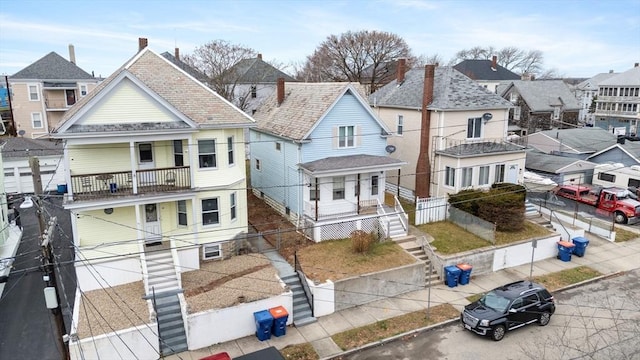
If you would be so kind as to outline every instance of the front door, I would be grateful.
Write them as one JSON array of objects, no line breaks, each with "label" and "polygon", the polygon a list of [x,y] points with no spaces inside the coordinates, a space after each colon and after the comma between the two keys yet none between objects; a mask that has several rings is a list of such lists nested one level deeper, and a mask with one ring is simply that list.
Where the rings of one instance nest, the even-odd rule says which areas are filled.
[{"label": "front door", "polygon": [[145,244],[148,246],[160,245],[162,240],[161,231],[160,220],[158,211],[157,204],[145,204],[144,207],[145,218],[144,228]]},{"label": "front door", "polygon": [[508,167],[506,177],[506,182],[515,184],[518,183],[518,174],[519,170],[517,164],[509,164]]},{"label": "front door", "polygon": [[155,174],[153,171],[155,167],[153,148],[152,143],[138,143],[138,175],[139,185],[143,186],[148,185],[155,185]]}]

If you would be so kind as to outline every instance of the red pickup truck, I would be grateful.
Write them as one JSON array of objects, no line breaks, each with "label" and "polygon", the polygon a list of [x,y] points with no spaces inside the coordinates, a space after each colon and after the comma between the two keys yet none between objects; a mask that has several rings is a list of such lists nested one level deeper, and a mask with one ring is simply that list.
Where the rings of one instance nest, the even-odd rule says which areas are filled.
[{"label": "red pickup truck", "polygon": [[625,224],[634,224],[640,222],[640,202],[631,198],[628,190],[620,188],[593,188],[582,185],[562,185],[557,187],[554,191],[556,195],[590,205],[596,207],[597,212],[606,216],[613,214],[616,223]]}]

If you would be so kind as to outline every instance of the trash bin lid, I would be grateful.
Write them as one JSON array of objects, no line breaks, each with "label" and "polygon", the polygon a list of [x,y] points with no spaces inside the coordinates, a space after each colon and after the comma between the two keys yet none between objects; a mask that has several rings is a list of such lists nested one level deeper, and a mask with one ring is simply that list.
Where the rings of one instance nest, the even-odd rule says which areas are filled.
[{"label": "trash bin lid", "polygon": [[576,237],[571,240],[575,243],[588,244],[589,242],[589,240],[583,237]]},{"label": "trash bin lid", "polygon": [[570,248],[574,247],[576,245],[572,243],[567,241],[558,241],[558,244],[565,247]]},{"label": "trash bin lid", "polygon": [[281,318],[289,315],[286,309],[282,306],[276,306],[278,307],[270,308],[269,311],[271,315],[272,315],[274,319]]},{"label": "trash bin lid", "polygon": [[255,320],[259,322],[271,321],[274,319],[273,318],[270,312],[266,310],[261,310],[263,311],[254,312],[254,316]]},{"label": "trash bin lid", "polygon": [[456,265],[459,269],[463,271],[467,270],[471,270],[472,268],[473,267],[469,264],[463,263]]}]

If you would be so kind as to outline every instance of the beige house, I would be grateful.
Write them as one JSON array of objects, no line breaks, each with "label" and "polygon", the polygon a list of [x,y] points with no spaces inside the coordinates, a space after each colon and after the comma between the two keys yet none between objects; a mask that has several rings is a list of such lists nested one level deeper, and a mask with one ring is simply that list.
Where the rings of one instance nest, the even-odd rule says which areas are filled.
[{"label": "beige house", "polygon": [[84,97],[96,87],[100,80],[89,74],[76,65],[73,47],[70,45],[70,60],[65,59],[53,51],[8,78],[11,91],[11,100],[16,134],[27,137],[35,138],[47,135],[52,129],[56,127],[70,107]]},{"label": "beige house", "polygon": [[422,198],[444,196],[468,188],[484,188],[498,182],[522,183],[525,160],[525,148],[507,140],[508,115],[511,104],[497,95],[489,91],[453,68],[428,65],[424,68],[416,68],[404,73],[404,66],[399,66],[398,78],[369,96],[369,100],[375,111],[393,132],[393,136],[388,139],[390,156],[407,162],[397,174],[388,174],[387,188],[405,198],[413,201],[417,195]]}]

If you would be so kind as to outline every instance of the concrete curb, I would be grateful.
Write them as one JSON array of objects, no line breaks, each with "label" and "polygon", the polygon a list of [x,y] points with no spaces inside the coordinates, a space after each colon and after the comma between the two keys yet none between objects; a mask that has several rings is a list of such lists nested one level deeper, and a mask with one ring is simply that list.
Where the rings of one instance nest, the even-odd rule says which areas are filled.
[{"label": "concrete curb", "polygon": [[[446,326],[459,321],[460,319],[456,318],[418,329],[415,329],[387,338],[363,345],[359,347],[345,351],[344,352],[327,357],[320,358],[320,360],[328,360],[337,359],[343,356],[347,356],[361,351],[380,346],[385,344],[407,336],[420,334],[420,333]],[[602,275],[573,284],[561,288],[553,291],[552,293],[561,292],[585,285],[625,274],[628,271],[618,271],[613,273]]]}]

